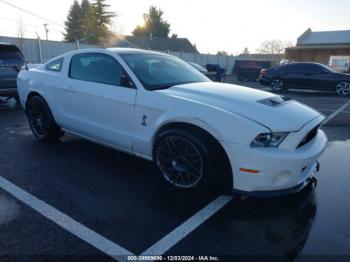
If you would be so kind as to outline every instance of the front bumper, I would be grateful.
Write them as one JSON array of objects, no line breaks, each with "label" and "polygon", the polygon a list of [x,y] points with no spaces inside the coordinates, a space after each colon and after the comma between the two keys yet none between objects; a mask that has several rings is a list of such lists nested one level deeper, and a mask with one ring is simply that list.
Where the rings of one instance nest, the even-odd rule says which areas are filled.
[{"label": "front bumper", "polygon": [[[228,153],[233,173],[233,191],[255,194],[270,191],[270,195],[271,193],[283,190],[289,192],[288,190],[293,188],[297,189],[312,177],[314,176],[317,170],[318,164],[317,160],[324,151],[327,143],[327,138],[325,134],[322,130],[318,130],[316,137],[307,144],[299,148],[294,149],[276,148],[253,148],[246,146],[235,144],[224,143],[225,149]],[[257,173],[250,173],[239,170],[243,168],[260,171]]]},{"label": "front bumper", "polygon": [[268,191],[255,191],[249,192],[238,190],[233,190],[233,193],[236,193],[244,196],[263,197],[273,197],[282,196],[299,193],[311,185],[316,187],[317,181],[316,176],[315,178],[316,173],[313,174],[313,175],[309,177],[304,181],[297,185],[291,188],[285,189],[276,190]]}]

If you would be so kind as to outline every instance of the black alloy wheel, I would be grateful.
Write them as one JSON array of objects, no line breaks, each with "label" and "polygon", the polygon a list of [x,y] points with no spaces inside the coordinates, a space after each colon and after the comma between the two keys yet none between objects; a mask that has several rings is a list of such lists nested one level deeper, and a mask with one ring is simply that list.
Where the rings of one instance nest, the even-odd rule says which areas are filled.
[{"label": "black alloy wheel", "polygon": [[57,125],[54,120],[50,110],[47,104],[44,99],[38,96],[32,96],[28,102],[26,109],[26,111],[30,127],[33,133],[36,138],[42,141],[48,141],[57,140],[64,134]]}]

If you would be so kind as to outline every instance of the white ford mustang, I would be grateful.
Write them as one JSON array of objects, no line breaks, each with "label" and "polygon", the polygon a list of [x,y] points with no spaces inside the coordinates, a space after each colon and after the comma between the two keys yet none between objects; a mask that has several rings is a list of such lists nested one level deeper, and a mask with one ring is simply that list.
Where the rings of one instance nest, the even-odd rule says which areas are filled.
[{"label": "white ford mustang", "polygon": [[104,50],[100,49],[93,49],[70,52],[53,59],[35,69],[20,71],[17,82],[21,104],[25,110],[33,133],[39,140],[46,141],[59,139],[65,131],[104,145],[155,161],[165,179],[176,187],[182,188],[227,186],[232,190],[254,194],[272,193],[276,194],[300,191],[311,179],[318,168],[317,160],[325,148],[327,140],[324,132],[318,128],[324,119],[321,114],[304,105],[281,96],[240,86],[212,82],[185,62],[170,55],[141,50],[112,48]]}]

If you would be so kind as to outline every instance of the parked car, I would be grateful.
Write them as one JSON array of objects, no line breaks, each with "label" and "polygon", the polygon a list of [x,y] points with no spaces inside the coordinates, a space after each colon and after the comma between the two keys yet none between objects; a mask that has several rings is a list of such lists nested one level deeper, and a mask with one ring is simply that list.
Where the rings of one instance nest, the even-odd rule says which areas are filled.
[{"label": "parked car", "polygon": [[244,81],[245,80],[249,81],[253,81],[255,82],[259,77],[260,71],[261,73],[261,69],[266,68],[270,68],[271,66],[271,61],[248,60],[236,60],[233,69],[233,75],[237,75],[237,79],[240,81]]},{"label": "parked car", "polygon": [[189,64],[194,68],[203,74],[206,75],[208,74],[208,70],[201,66],[197,64],[192,62],[188,62],[188,64]]},{"label": "parked car", "polygon": [[206,67],[208,73],[207,74],[210,79],[217,82],[222,82],[226,72],[226,69],[222,68],[219,64],[207,64]]},{"label": "parked car", "polygon": [[21,68],[26,66],[25,59],[19,49],[14,45],[6,43],[0,43],[0,96],[7,97],[13,97],[17,98],[18,94],[17,93],[16,81],[17,75]]},{"label": "parked car", "polygon": [[155,161],[166,181],[178,188],[221,188],[227,186],[232,190],[253,194],[282,194],[296,192],[308,184],[318,168],[317,160],[325,148],[327,139],[324,132],[318,128],[324,119],[320,113],[300,103],[275,94],[240,86],[213,82],[181,59],[162,53],[133,49],[110,48],[105,50],[99,49],[88,49],[71,52],[53,59],[35,69],[20,71],[17,81],[21,104],[27,115],[30,127],[35,137],[42,141],[58,140],[65,132],[71,133],[87,139],[146,159]]},{"label": "parked car", "polygon": [[279,92],[285,89],[291,88],[312,89],[316,90],[333,91],[342,96],[350,95],[350,74],[340,73],[337,72],[333,69],[323,64],[307,62],[298,62],[283,65],[266,70],[261,70],[259,81],[262,85],[270,86],[273,92]]}]

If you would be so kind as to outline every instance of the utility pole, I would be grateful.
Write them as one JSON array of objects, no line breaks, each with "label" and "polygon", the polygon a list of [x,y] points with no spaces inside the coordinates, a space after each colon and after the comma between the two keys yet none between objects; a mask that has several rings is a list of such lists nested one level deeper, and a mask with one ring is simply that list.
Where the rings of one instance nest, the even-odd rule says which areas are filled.
[{"label": "utility pole", "polygon": [[46,40],[48,40],[48,33],[49,31],[47,27],[49,25],[47,23],[43,24],[43,25],[45,29],[46,36]]}]

